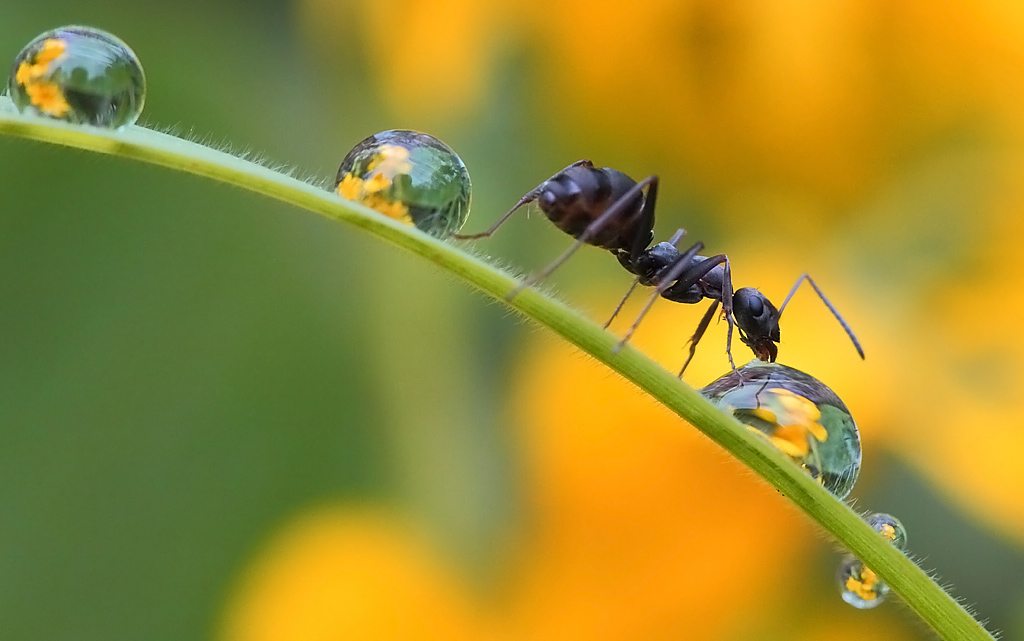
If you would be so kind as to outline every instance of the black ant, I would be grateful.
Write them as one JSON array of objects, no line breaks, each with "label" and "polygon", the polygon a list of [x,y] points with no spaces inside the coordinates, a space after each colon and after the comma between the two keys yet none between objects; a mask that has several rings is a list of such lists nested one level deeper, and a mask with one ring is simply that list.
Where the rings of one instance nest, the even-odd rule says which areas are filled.
[{"label": "black ant", "polygon": [[698,344],[720,305],[727,324],[727,355],[734,370],[731,346],[733,326],[738,328],[741,341],[750,347],[759,360],[775,361],[780,336],[778,319],[799,285],[806,279],[847,332],[863,359],[863,352],[853,332],[809,276],[801,275],[779,310],[758,290],[746,287],[733,291],[729,259],[724,253],[709,257],[699,255],[705,244],[698,242],[682,252],[676,246],[686,233],[679,229],[671,240],[648,247],[653,239],[654,215],[659,179],[654,174],[638,182],[616,169],[595,167],[590,160],[580,160],[568,166],[526,194],[486,232],[469,235],[457,235],[457,239],[476,239],[490,236],[521,207],[534,201],[556,226],[576,239],[575,243],[552,263],[514,288],[505,298],[511,300],[523,289],[546,278],[585,243],[610,250],[624,268],[637,277],[605,326],[609,325],[638,284],[655,287],[655,292],[620,342],[616,350],[627,342],[658,297],[685,304],[695,304],[706,298],[713,300],[690,340],[689,355],[680,372],[680,377],[692,359]]}]

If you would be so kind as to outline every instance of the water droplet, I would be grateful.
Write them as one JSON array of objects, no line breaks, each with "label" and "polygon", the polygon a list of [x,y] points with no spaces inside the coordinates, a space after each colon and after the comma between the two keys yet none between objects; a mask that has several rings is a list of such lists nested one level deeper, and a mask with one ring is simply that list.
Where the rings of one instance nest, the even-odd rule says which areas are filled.
[{"label": "water droplet", "polygon": [[852,555],[846,555],[841,563],[837,577],[840,587],[843,600],[847,603],[859,609],[870,609],[882,604],[889,592],[889,588],[873,571]]},{"label": "water droplet", "polygon": [[385,215],[415,226],[425,232],[440,238],[448,237],[458,232],[468,216],[471,196],[470,178],[465,166],[457,154],[441,141],[427,134],[408,130],[390,130],[370,136],[355,146],[343,159],[335,183],[335,190],[344,198],[359,202]]},{"label": "water droplet", "polygon": [[142,68],[134,52],[118,38],[101,30],[80,26],[68,26],[43,33],[25,46],[14,61],[8,85],[10,96],[19,111],[71,122],[111,128],[117,128],[134,123],[142,111],[145,95],[145,80]]},{"label": "water droplet", "polygon": [[[875,607],[884,601],[889,591],[889,587],[879,579],[876,573],[852,555],[846,555],[841,562],[837,576],[842,597],[847,603],[859,609],[869,609]],[[866,518],[866,522],[877,532],[899,550],[905,550],[907,539],[907,533],[901,522],[894,516],[884,513],[873,513]]]},{"label": "water droplet", "polygon": [[764,437],[838,498],[844,498],[850,493],[858,477],[861,463],[861,449],[859,431],[849,411],[835,393],[822,382],[807,374],[780,364],[753,361],[713,382],[700,391],[704,396]]},{"label": "water droplet", "polygon": [[895,517],[889,514],[883,513],[874,513],[866,519],[867,523],[877,532],[889,541],[893,546],[902,551],[906,551],[907,537],[907,533],[905,528],[901,522]]}]

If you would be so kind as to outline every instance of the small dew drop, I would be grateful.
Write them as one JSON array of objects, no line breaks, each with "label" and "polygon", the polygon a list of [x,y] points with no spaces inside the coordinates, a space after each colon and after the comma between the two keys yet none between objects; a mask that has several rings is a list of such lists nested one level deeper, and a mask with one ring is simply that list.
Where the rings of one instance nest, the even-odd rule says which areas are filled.
[{"label": "small dew drop", "polygon": [[859,431],[848,409],[833,391],[817,379],[803,372],[783,365],[755,360],[716,380],[701,390],[703,395],[771,443],[835,496],[845,498],[854,487],[861,467],[861,449]]},{"label": "small dew drop", "polygon": [[[881,581],[877,574],[852,555],[846,555],[841,562],[837,577],[842,597],[845,602],[859,609],[869,609],[875,607],[884,601],[889,591],[889,587]],[[896,517],[885,513],[873,513],[866,518],[866,522],[887,541],[901,551],[905,551],[907,539],[906,529]]]},{"label": "small dew drop", "polygon": [[389,130],[368,137],[355,146],[343,159],[336,178],[334,190],[342,197],[362,204],[390,217],[416,227],[438,238],[446,238],[460,231],[468,216],[471,197],[471,184],[469,174],[463,162],[451,148],[433,136],[410,130]]},{"label": "small dew drop", "polygon": [[843,600],[854,607],[860,609],[871,609],[883,603],[889,592],[889,587],[870,569],[854,556],[848,554],[841,562],[837,577]]},{"label": "small dew drop", "polygon": [[902,551],[906,551],[907,541],[907,531],[901,522],[895,517],[889,514],[883,513],[873,513],[866,520],[871,527],[889,541],[893,546]]},{"label": "small dew drop", "polygon": [[109,128],[117,128],[133,124],[141,113],[145,98],[145,78],[140,62],[132,50],[118,38],[104,31],[84,26],[67,26],[41,34],[24,47],[15,59],[8,84],[11,99],[19,111],[69,122]]}]

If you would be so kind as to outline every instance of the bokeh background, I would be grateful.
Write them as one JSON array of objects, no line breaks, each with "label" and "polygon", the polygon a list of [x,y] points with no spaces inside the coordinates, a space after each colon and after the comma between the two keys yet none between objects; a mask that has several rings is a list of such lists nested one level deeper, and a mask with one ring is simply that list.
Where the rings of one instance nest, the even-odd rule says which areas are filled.
[{"label": "bokeh background", "polygon": [[[896,600],[870,612],[856,611],[840,602],[834,576],[839,554],[806,518],[695,432],[586,358],[418,260],[349,228],[221,185],[141,164],[4,138],[0,160],[0,629],[10,639],[571,639],[929,639],[930,635]],[[859,509],[893,512],[908,526],[910,550],[1007,639],[1024,639],[1024,345],[1024,110],[1024,7],[995,0],[943,3],[914,0],[603,2],[239,0],[163,3],[49,1],[6,4],[0,24],[0,54],[10,60],[37,32],[73,22],[106,28],[130,43],[144,63],[150,87],[143,122],[258,152],[326,179],[354,143],[379,130],[411,127],[437,135],[459,151],[474,178],[474,203],[467,231],[482,230],[529,189],[573,160],[588,157],[634,176],[661,175],[657,236],[681,228],[732,258],[736,284],[759,287],[778,303],[801,272],[811,272],[858,333],[868,354],[864,363],[811,291],[800,292],[783,318],[780,360],[824,379],[847,402],[863,431],[865,467],[853,497]],[[551,280],[563,297],[603,322],[630,280],[607,253],[586,248]],[[517,269],[538,269],[567,245],[566,237],[537,215],[519,218],[476,248]],[[665,303],[643,324],[635,342],[672,369],[704,308]],[[700,386],[726,372],[723,326],[706,336],[686,380]]]}]

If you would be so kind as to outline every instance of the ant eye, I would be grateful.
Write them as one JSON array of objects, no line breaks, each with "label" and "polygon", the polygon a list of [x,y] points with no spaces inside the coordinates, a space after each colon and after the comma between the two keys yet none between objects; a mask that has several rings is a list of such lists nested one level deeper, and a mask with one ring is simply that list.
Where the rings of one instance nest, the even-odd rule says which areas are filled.
[{"label": "ant eye", "polygon": [[748,309],[751,315],[755,317],[759,317],[763,314],[764,310],[764,306],[760,298],[756,297],[753,297],[748,299]]}]

